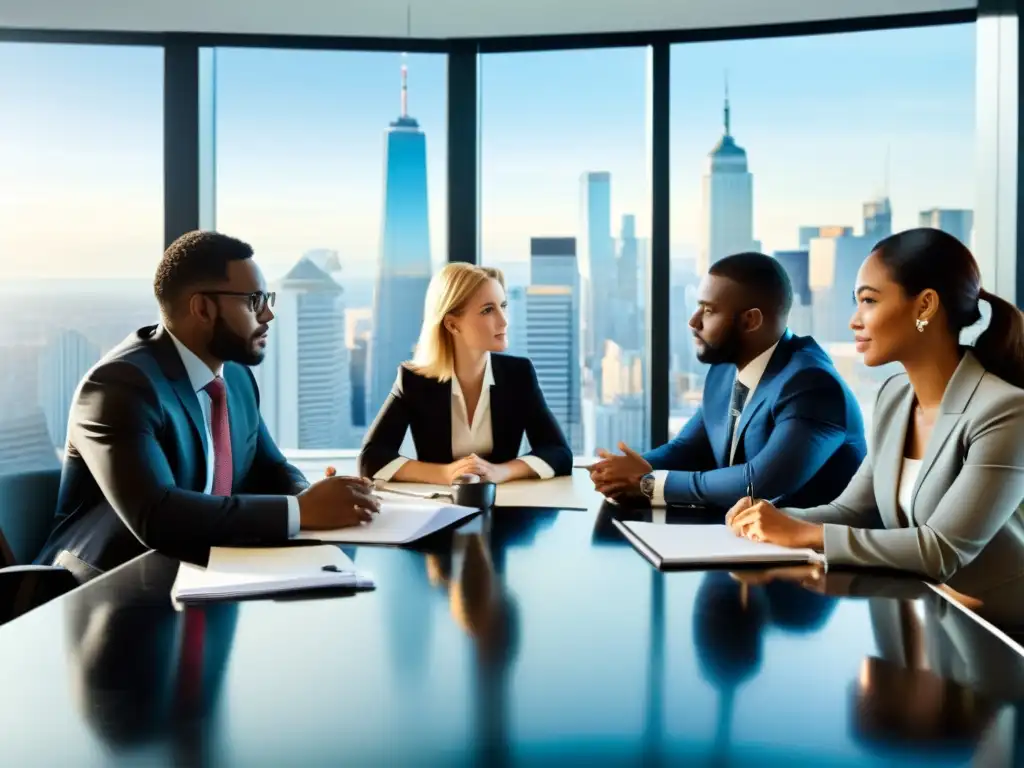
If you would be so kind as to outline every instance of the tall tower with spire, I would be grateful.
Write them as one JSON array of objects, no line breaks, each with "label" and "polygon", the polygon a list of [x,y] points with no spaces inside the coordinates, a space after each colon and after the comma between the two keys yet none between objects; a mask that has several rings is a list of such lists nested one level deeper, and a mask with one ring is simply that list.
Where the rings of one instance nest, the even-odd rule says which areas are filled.
[{"label": "tall tower with spire", "polygon": [[754,249],[753,226],[753,178],[748,168],[746,151],[737,145],[731,133],[731,112],[728,83],[726,79],[723,115],[723,135],[708,157],[707,169],[702,181],[703,215],[703,235],[698,266],[700,274],[706,272],[710,265],[730,254]]},{"label": "tall tower with spire", "polygon": [[423,318],[424,298],[431,275],[431,261],[427,189],[426,140],[417,120],[408,114],[408,70],[404,60],[401,69],[401,100],[399,117],[391,123],[386,134],[384,180],[384,205],[376,287],[374,297],[372,342],[369,354],[370,360],[369,413],[375,414],[386,399],[394,382],[398,366],[411,358]]}]

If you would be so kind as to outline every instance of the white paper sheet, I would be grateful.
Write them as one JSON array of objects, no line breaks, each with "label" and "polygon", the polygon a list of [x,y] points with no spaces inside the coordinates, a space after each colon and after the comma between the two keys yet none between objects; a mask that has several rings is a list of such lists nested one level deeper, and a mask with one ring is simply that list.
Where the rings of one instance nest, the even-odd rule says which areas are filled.
[{"label": "white paper sheet", "polygon": [[428,501],[422,501],[383,493],[380,513],[374,515],[371,522],[354,527],[322,531],[302,531],[297,538],[344,543],[394,545],[408,544],[455,523],[478,513],[477,509]]},{"label": "white paper sheet", "polygon": [[[603,496],[596,491],[586,469],[576,468],[571,476],[559,477],[546,480],[535,479],[514,481],[497,486],[495,507],[535,507],[588,510],[597,508],[604,500]],[[392,482],[384,485],[384,487],[408,493],[420,494],[424,496],[437,492],[448,492],[450,487],[415,483]],[[387,497],[398,499],[399,495]]]},{"label": "white paper sheet", "polygon": [[615,524],[631,543],[656,566],[667,565],[714,565],[791,562],[799,563],[824,562],[824,556],[810,549],[799,549],[752,541],[738,536],[726,525],[668,524],[614,520]]},{"label": "white paper sheet", "polygon": [[[207,568],[181,562],[172,591],[172,598],[182,602],[207,599],[222,599],[269,594],[307,589],[334,587],[373,587],[372,575],[357,572],[354,562],[335,546],[304,546],[273,548],[211,548]],[[337,571],[324,571],[323,566],[333,566]]]}]

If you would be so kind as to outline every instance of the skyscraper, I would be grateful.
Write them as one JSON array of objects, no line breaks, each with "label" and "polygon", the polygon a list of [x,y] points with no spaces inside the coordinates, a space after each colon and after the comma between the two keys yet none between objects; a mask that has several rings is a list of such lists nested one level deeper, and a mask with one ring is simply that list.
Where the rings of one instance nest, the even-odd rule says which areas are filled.
[{"label": "skyscraper", "polygon": [[853,335],[848,325],[854,309],[852,298],[858,270],[876,240],[876,236],[863,235],[813,239],[810,244],[809,255],[809,286],[812,293],[811,310],[813,334],[821,344],[851,342]]},{"label": "skyscraper", "polygon": [[616,299],[614,339],[618,345],[629,350],[639,350],[643,347],[644,315],[644,295],[640,291],[640,279],[641,275],[639,242],[636,236],[635,216],[631,214],[622,215],[620,235],[618,242]]},{"label": "skyscraper", "polygon": [[793,301],[789,317],[789,328],[795,333],[802,335],[811,335],[813,330],[812,297],[809,276],[810,268],[808,247],[802,249],[778,251],[774,252],[773,257],[782,265],[790,280],[793,292]]},{"label": "skyscraper", "polygon": [[68,419],[72,399],[82,376],[100,359],[100,348],[76,330],[67,329],[62,331],[41,350],[38,363],[38,403],[44,414],[53,446],[63,448],[66,438]]},{"label": "skyscraper", "polygon": [[754,249],[752,174],[748,171],[747,154],[735,141],[731,134],[730,104],[726,85],[724,108],[724,134],[708,157],[707,172],[703,179],[704,238],[698,265],[699,274],[703,275],[713,263],[728,255]]},{"label": "skyscraper", "polygon": [[921,212],[919,216],[919,226],[939,229],[952,235],[970,248],[973,229],[973,211],[968,209],[946,209],[934,208],[929,210]]},{"label": "skyscraper", "polygon": [[508,343],[507,354],[521,356],[528,356],[527,343],[526,289],[520,286],[509,286],[505,296],[508,304],[506,313],[508,324]]},{"label": "skyscraper", "polygon": [[798,249],[805,250],[809,248],[810,241],[815,238],[824,238],[846,236],[853,235],[853,228],[849,226],[839,225],[827,225],[823,226],[800,226],[798,232],[798,238],[799,240]]},{"label": "skyscraper", "polygon": [[408,114],[407,67],[403,64],[401,71],[402,83],[400,117],[390,124],[386,137],[384,205],[381,245],[374,302],[369,413],[374,415],[385,400],[395,379],[398,366],[412,356],[423,318],[423,303],[431,272],[427,190],[426,139],[417,121]]},{"label": "skyscraper", "polygon": [[302,257],[277,285],[277,318],[270,326],[275,337],[269,340],[266,359],[256,370],[261,391],[261,412],[277,443],[284,449],[333,449],[354,447],[351,425],[352,416],[349,353],[345,337],[346,328],[343,289],[334,279],[309,259]]},{"label": "skyscraper", "polygon": [[575,238],[531,238],[531,282],[526,291],[526,350],[534,365],[544,397],[575,452],[582,452],[584,440],[581,412],[581,372],[579,362],[579,276],[576,260],[576,243]]},{"label": "skyscraper", "polygon": [[890,199],[885,195],[863,204],[864,236],[876,242],[892,234],[892,213]]},{"label": "skyscraper", "polygon": [[583,316],[581,320],[584,336],[584,356],[594,371],[599,370],[605,342],[613,336],[614,313],[601,310],[619,294],[616,288],[616,267],[613,241],[611,231],[611,173],[604,171],[583,172],[580,181],[580,214],[577,256],[581,283]]},{"label": "skyscraper", "polygon": [[782,265],[788,276],[792,285],[794,305],[811,305],[811,291],[809,279],[809,251],[806,247],[802,249],[778,251],[774,252],[773,257]]}]

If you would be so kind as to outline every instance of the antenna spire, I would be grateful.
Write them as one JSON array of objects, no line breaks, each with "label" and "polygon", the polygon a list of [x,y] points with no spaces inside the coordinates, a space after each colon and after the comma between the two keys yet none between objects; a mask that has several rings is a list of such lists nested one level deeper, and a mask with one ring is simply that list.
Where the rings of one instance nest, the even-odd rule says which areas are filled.
[{"label": "antenna spire", "polygon": [[403,58],[401,68],[401,118],[408,118],[408,70],[405,58],[407,54],[402,54]]},{"label": "antenna spire", "polygon": [[724,104],[724,130],[725,136],[731,136],[730,115],[729,90],[728,77],[728,73],[726,70],[725,77],[725,86],[724,91],[725,95]]}]

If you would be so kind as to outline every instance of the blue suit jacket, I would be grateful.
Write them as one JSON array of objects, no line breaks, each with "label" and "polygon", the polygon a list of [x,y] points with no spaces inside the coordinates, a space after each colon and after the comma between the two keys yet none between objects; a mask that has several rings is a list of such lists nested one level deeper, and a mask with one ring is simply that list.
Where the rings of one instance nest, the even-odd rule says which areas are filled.
[{"label": "blue suit jacket", "polygon": [[738,439],[734,466],[729,464],[728,426],[731,393],[737,370],[734,364],[713,365],[707,374],[701,407],[672,441],[644,455],[654,469],[671,470],[665,485],[665,499],[668,504],[691,504],[728,508],[747,493],[748,471],[757,497],[778,500],[779,505],[801,507],[830,503],[846,487],[867,454],[861,410],[827,355],[811,337],[797,337],[787,331],[777,346],[762,377],[745,406],[737,425]]}]

